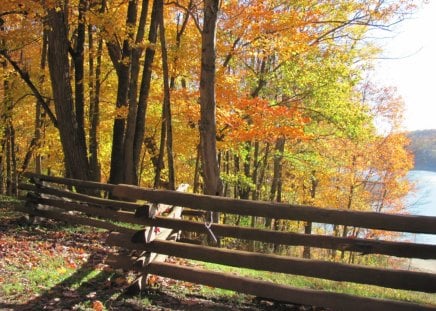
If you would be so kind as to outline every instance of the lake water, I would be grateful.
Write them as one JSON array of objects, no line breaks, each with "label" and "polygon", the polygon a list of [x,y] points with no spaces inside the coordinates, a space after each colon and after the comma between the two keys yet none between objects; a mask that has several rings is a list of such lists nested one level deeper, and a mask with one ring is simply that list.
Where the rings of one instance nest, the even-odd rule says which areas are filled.
[{"label": "lake water", "polygon": [[[410,171],[408,175],[409,180],[415,183],[416,187],[416,190],[408,195],[406,199],[408,210],[412,215],[436,216],[436,172],[424,171]],[[420,270],[426,272],[436,273],[436,260],[415,259],[410,259],[408,268]],[[408,238],[419,243],[432,244],[436,244],[436,235],[416,234],[412,234]]]},{"label": "lake water", "polygon": [[[436,172],[424,171],[410,171],[408,175],[409,180],[416,184],[416,190],[408,195],[406,199],[407,208],[410,214],[417,215],[436,216]],[[430,235],[421,234],[413,236],[417,243],[436,244],[436,235]]]}]

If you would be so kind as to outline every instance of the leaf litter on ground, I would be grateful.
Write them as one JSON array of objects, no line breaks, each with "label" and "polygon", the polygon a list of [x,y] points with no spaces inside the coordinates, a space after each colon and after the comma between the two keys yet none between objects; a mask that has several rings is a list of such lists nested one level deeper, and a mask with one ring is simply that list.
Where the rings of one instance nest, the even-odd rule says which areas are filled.
[{"label": "leaf litter on ground", "polygon": [[[265,301],[254,301],[252,297],[235,293],[225,296],[205,294],[201,292],[201,285],[151,275],[149,287],[146,291],[135,297],[124,296],[124,290],[137,276],[136,274],[115,270],[103,263],[108,254],[115,250],[103,244],[108,233],[81,227],[68,226],[49,220],[37,225],[28,225],[22,221],[22,214],[11,212],[11,207],[0,204],[0,310],[168,310],[221,310],[225,311],[236,310],[302,310],[301,306],[283,305]],[[184,259],[170,257],[168,261],[174,264],[192,266],[196,264]]]}]

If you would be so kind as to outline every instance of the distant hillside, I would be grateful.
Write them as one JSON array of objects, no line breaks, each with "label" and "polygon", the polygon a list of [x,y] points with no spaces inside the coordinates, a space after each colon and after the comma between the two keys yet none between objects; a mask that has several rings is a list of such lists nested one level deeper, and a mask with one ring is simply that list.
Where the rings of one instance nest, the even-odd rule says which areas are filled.
[{"label": "distant hillside", "polygon": [[423,170],[436,171],[436,128],[431,130],[427,130],[415,131],[409,133],[408,136],[411,140],[410,150],[412,151],[415,156],[415,165],[414,169],[419,170]]}]

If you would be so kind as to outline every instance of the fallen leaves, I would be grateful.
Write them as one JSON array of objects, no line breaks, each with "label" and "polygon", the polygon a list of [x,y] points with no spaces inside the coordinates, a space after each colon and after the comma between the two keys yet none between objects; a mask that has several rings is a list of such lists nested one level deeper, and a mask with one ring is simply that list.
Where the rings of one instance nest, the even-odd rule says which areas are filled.
[{"label": "fallen leaves", "polygon": [[20,215],[13,215],[0,206],[0,303],[27,303],[36,297],[41,297],[52,292],[59,301],[50,300],[53,305],[62,304],[66,300],[75,300],[80,299],[79,293],[71,288],[62,286],[53,290],[54,286],[68,277],[86,265],[101,271],[104,267],[101,263],[111,249],[100,242],[105,239],[106,233],[61,226],[60,224],[50,221],[41,225],[28,226],[19,221]]},{"label": "fallen leaves", "polygon": [[93,310],[98,311],[102,311],[104,308],[104,306],[102,302],[98,300],[94,300],[96,301],[93,301],[92,306]]}]

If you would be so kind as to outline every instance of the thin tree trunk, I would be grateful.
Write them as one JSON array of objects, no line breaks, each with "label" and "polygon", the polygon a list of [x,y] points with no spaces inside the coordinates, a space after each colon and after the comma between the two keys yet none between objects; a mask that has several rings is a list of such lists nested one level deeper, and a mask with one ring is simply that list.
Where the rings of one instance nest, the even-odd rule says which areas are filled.
[{"label": "thin tree trunk", "polygon": [[134,167],[138,167],[143,143],[144,142],[146,121],[146,114],[150,89],[152,70],[152,66],[155,54],[155,46],[157,39],[160,12],[163,10],[163,0],[154,0],[152,10],[148,38],[150,45],[146,48],[142,79],[141,81],[140,92],[138,101],[135,134],[133,144],[133,157]]},{"label": "thin tree trunk", "polygon": [[200,191],[200,180],[199,182],[200,177],[201,165],[200,145],[198,145],[196,149],[196,157],[194,174],[193,189],[193,193],[199,193]]},{"label": "thin tree trunk", "polygon": [[6,145],[6,141],[4,137],[2,137],[0,141],[0,148],[1,146],[0,153],[0,194],[5,194],[5,182],[4,184],[5,178],[5,157]]},{"label": "thin tree trunk", "polygon": [[169,74],[167,49],[166,44],[163,11],[161,11],[162,15],[161,15],[159,28],[162,57],[163,80],[164,96],[164,102],[163,100],[164,108],[164,118],[166,133],[166,147],[167,151],[168,171],[168,188],[171,190],[175,190],[175,176],[174,165],[173,144],[172,121],[171,109],[170,86],[169,84],[170,80]]},{"label": "thin tree trunk", "polygon": [[[84,87],[84,55],[85,33],[86,28],[85,25],[85,13],[88,7],[87,0],[80,0],[78,6],[78,22],[77,33],[75,43],[74,51],[71,53],[74,65],[74,89],[75,111],[78,135],[85,138],[85,127],[84,122],[85,118],[84,113],[85,100]],[[86,139],[83,143],[86,149]]]},{"label": "thin tree trunk", "polygon": [[[248,141],[244,143],[244,148],[246,153],[246,157],[244,158],[243,159],[243,173],[247,180],[252,179],[250,175],[251,161],[251,152],[252,146],[251,142]],[[240,197],[242,199],[249,199],[249,197],[251,189],[249,183],[244,183],[246,184],[243,184],[239,191]]]},{"label": "thin tree trunk", "polygon": [[259,199],[261,194],[260,191],[265,178],[265,175],[268,162],[270,147],[270,143],[267,142],[265,148],[264,155],[261,164],[260,170],[259,177],[256,183],[256,199]]},{"label": "thin tree trunk", "polygon": [[[35,157],[35,171],[38,175],[42,173],[42,156],[38,150],[41,146],[41,143],[44,125],[44,120],[46,115],[42,108],[43,102],[42,104],[38,99],[36,103],[35,124],[35,131],[36,149],[37,151]],[[48,41],[47,32],[45,29],[43,32],[42,48],[40,66],[41,72],[45,71],[47,60],[47,55]],[[39,84],[42,86],[45,80],[45,75],[42,73],[39,79]],[[25,171],[24,167],[22,171]]]},{"label": "thin tree trunk", "polygon": [[[12,94],[11,93],[9,80],[6,77],[3,83],[4,91],[4,99],[5,111],[3,117],[4,123],[4,138],[5,142],[6,178],[6,194],[10,196],[16,195],[17,186],[16,171],[15,146],[15,133],[12,120],[13,108]],[[6,68],[6,62],[3,67]]]},{"label": "thin tree trunk", "polygon": [[[92,29],[93,25],[89,25],[88,30],[89,56],[89,85],[90,93],[89,122],[89,150],[90,172],[90,178],[95,181],[101,181],[101,169],[98,156],[99,149],[98,138],[98,131],[100,123],[100,100],[101,78],[101,67],[103,47],[103,41],[100,37],[98,41],[97,51],[94,50],[94,41]],[[94,65],[94,56],[96,61]]]},{"label": "thin tree trunk", "polygon": [[[350,210],[352,206],[354,194],[355,186],[352,184],[349,189],[349,193],[347,205],[347,210]],[[346,238],[348,234],[348,226],[346,225],[343,226],[342,237],[345,238]],[[345,250],[342,250],[341,253],[341,259],[344,259],[345,257]]]},{"label": "thin tree trunk", "polygon": [[5,130],[6,150],[6,194],[10,196],[12,195],[12,177],[11,156],[11,123],[9,118],[7,122]]},{"label": "thin tree trunk", "polygon": [[[318,181],[315,175],[315,171],[312,171],[311,176],[311,180],[310,199],[311,197],[310,203],[313,203],[316,195],[317,185],[318,187]],[[304,233],[310,235],[312,232],[312,222],[310,221],[306,221],[304,227]],[[304,246],[303,253],[303,258],[311,259],[311,248],[308,246]]]},{"label": "thin tree trunk", "polygon": [[[5,149],[6,171],[6,194],[10,196],[15,195],[16,183],[14,176],[16,176],[14,164],[16,164],[15,157],[15,148],[14,131],[12,119],[13,111],[13,102],[10,85],[10,82],[6,76],[3,81],[4,93],[4,103],[5,109],[3,117],[4,123],[3,122],[4,128]],[[6,63],[4,63],[2,67],[6,68]]]},{"label": "thin tree trunk", "polygon": [[159,151],[157,159],[157,165],[155,168],[155,172],[154,183],[153,187],[155,188],[159,188],[162,182],[161,174],[162,170],[164,167],[164,156],[165,148],[166,132],[167,134],[166,128],[166,124],[164,114],[165,116],[165,110],[166,108],[164,103],[162,108],[161,127],[161,133],[160,138]]},{"label": "thin tree trunk", "polygon": [[10,126],[10,136],[11,158],[11,183],[10,188],[9,195],[13,196],[17,196],[18,194],[18,179],[17,160],[16,153],[17,149],[15,141],[15,130],[11,119]]},{"label": "thin tree trunk", "polygon": [[[240,159],[239,155],[235,154],[234,157],[234,175],[237,176],[240,174]],[[234,198],[238,198],[239,196],[240,187],[239,184],[239,180],[237,180],[234,186]]]},{"label": "thin tree trunk", "polygon": [[[281,199],[281,184],[282,164],[285,142],[285,137],[281,137],[276,140],[274,160],[273,167],[273,177],[270,192],[270,198],[269,196],[270,201],[275,201],[273,200]],[[266,227],[273,229],[273,220],[270,218],[266,218]]]}]

